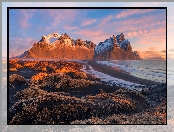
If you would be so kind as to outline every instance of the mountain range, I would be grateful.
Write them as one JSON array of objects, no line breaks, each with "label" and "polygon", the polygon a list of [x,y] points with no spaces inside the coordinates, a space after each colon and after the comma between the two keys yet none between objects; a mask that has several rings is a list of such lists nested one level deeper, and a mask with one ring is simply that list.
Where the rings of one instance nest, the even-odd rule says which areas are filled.
[{"label": "mountain range", "polygon": [[[52,33],[54,34],[50,34],[47,36],[43,35],[41,39],[38,43],[34,43],[34,44],[31,48],[20,55],[19,55],[14,58],[31,59],[37,58],[64,59],[124,59],[128,60],[141,59],[137,52],[136,51],[132,51],[132,48],[129,41],[124,38],[124,34],[122,32],[120,35],[114,36],[114,35],[103,42],[101,42],[97,45],[95,44],[91,41],[86,40],[84,41],[80,39],[75,40],[71,38],[68,34],[64,33],[65,34],[60,35],[57,33]],[[50,38],[57,38],[54,42],[50,43]]]}]

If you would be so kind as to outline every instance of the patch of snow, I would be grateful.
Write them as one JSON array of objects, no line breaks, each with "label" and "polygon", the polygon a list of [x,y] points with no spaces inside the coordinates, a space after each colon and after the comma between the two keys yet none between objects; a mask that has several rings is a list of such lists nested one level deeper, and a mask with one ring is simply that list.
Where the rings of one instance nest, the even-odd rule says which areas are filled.
[{"label": "patch of snow", "polygon": [[110,39],[106,39],[105,41],[98,44],[95,48],[96,53],[98,54],[102,52],[105,52],[103,51],[113,46],[113,41],[110,37]]},{"label": "patch of snow", "polygon": [[71,39],[67,38],[69,39],[64,39],[65,43],[65,44],[69,45],[73,45],[71,43]]},{"label": "patch of snow", "polygon": [[[108,50],[110,48],[114,46],[114,36],[110,37],[110,38],[105,40],[104,42],[100,42],[95,48],[96,53],[99,54],[103,52]],[[118,44],[118,48],[121,48],[125,49],[130,42],[129,41],[125,39],[123,34],[119,34],[121,35],[117,35],[116,38],[116,44]]]}]

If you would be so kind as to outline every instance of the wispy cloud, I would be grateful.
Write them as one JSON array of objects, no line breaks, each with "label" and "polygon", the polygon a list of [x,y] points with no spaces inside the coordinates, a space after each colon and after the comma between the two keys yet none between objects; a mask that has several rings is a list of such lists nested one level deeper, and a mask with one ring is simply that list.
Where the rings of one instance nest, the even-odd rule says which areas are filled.
[{"label": "wispy cloud", "polygon": [[[110,16],[111,17],[106,16],[104,20],[108,21],[102,25],[100,24],[96,27],[95,28],[101,29],[106,32],[106,31],[110,33],[110,35],[113,33],[117,33],[114,35],[116,35],[122,32],[123,33],[124,33],[126,39],[129,39],[132,45],[137,45],[132,48],[137,50],[140,49],[141,51],[145,50],[149,50],[150,45],[154,45],[154,47],[158,47],[159,50],[161,50],[165,48],[166,42],[166,28],[165,13],[160,13],[156,15],[141,16],[140,18],[128,18],[124,20],[111,21],[115,19],[114,18]],[[139,46],[143,44],[147,46]]]},{"label": "wispy cloud", "polygon": [[[115,23],[116,25],[120,25],[120,28],[124,29],[128,29],[131,28],[135,30],[136,29],[145,29],[143,30],[156,26],[163,26],[161,25],[165,26],[165,23],[166,25],[164,18],[165,20],[165,13],[159,13],[161,14],[153,15],[145,16],[137,18],[131,18],[124,20],[116,21]],[[162,17],[162,21],[161,19]]]},{"label": "wispy cloud", "polygon": [[166,53],[166,50],[163,50],[160,52],[165,53]]},{"label": "wispy cloud", "polygon": [[46,9],[44,9],[39,12],[42,14],[43,18],[42,17],[43,21],[48,21],[48,19],[51,24],[50,26],[56,27],[54,26],[59,26],[59,24],[64,23],[70,23],[74,21],[75,20],[75,16],[78,15],[75,13],[78,13],[74,10],[58,9],[54,10],[56,9],[48,9],[50,10]]},{"label": "wispy cloud", "polygon": [[76,32],[73,33],[76,34],[80,36],[82,38],[80,39],[85,39],[86,41],[86,39],[91,41],[95,43],[96,44],[97,44],[102,41],[103,41],[107,38],[110,37],[110,34],[107,33],[100,29],[97,30],[93,29],[81,29],[83,30],[79,30]]},{"label": "wispy cloud", "polygon": [[27,38],[11,38],[9,41],[9,48],[10,56],[15,56],[19,55],[25,51],[29,49],[33,46],[34,43],[38,42],[38,40],[35,40],[29,37]]},{"label": "wispy cloud", "polygon": [[78,29],[78,26],[71,26],[65,25],[64,28],[65,30],[69,31]]},{"label": "wispy cloud", "polygon": [[26,9],[21,9],[19,10],[18,19],[19,25],[25,28],[30,27],[31,23],[30,25],[29,21],[33,16],[36,11],[35,9],[31,9],[25,10]]},{"label": "wispy cloud", "polygon": [[149,50],[156,50],[157,47],[150,47]]},{"label": "wispy cloud", "polygon": [[113,15],[110,15],[102,19],[100,24],[98,25],[102,25],[101,26],[105,24],[107,24],[107,22],[108,22],[114,18]]},{"label": "wispy cloud", "polygon": [[138,36],[138,32],[134,31],[130,32],[127,32],[126,35],[129,39],[130,38],[137,37]]},{"label": "wispy cloud", "polygon": [[75,33],[78,34],[82,35],[83,33],[83,36],[91,37],[94,36],[99,36],[103,33],[102,30],[95,31],[88,29],[81,29],[83,30],[79,30],[79,31]]},{"label": "wispy cloud", "polygon": [[124,18],[126,18],[133,15],[137,14],[141,14],[153,11],[155,11],[155,9],[128,9],[126,10],[125,10],[118,14],[116,16],[117,19]]},{"label": "wispy cloud", "polygon": [[145,59],[149,58],[156,57],[166,58],[166,54],[162,54],[158,51],[146,51],[142,52],[138,52],[141,58]]},{"label": "wispy cloud", "polygon": [[81,26],[85,26],[90,25],[96,22],[96,19],[86,19],[88,20],[84,20],[81,25]]},{"label": "wispy cloud", "polygon": [[132,38],[137,37],[137,34],[147,34],[148,30],[155,28],[161,27],[165,27],[166,26],[165,17],[164,18],[165,13],[159,13],[161,14],[153,15],[144,16],[137,18],[130,18],[123,20],[115,20],[114,22],[114,18],[112,16],[108,16],[102,19],[100,24],[99,24],[97,28],[102,28],[103,30],[114,31],[115,33],[120,32],[118,33],[122,32],[126,34],[128,36]]},{"label": "wispy cloud", "polygon": [[158,46],[162,45],[165,46],[166,44],[166,28],[164,27],[160,27],[162,28],[156,28],[148,30],[147,33],[142,34],[139,36],[138,43],[143,44],[158,44]]}]

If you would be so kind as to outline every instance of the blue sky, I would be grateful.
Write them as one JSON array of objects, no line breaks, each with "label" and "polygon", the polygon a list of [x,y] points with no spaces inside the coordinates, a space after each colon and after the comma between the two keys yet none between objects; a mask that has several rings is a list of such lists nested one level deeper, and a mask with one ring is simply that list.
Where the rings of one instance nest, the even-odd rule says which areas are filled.
[{"label": "blue sky", "polygon": [[[58,32],[59,34],[68,33],[71,38],[75,39],[80,38],[84,40],[90,40],[97,44],[101,41],[103,41],[107,38],[113,35],[117,35],[123,32],[125,36],[125,38],[129,40],[133,48],[133,50],[137,50],[144,57],[151,55],[156,56],[164,56],[166,47],[166,36],[165,38],[166,30],[166,21],[165,10],[113,10],[61,10],[43,10],[39,9],[31,10],[18,10],[10,10],[10,34],[9,38],[10,46],[10,56],[18,55],[30,48],[34,42],[38,42],[41,38],[42,35],[47,35],[54,32]],[[40,5],[41,6],[52,6],[50,7],[59,6],[97,6],[113,6],[115,5],[120,7],[125,6],[165,6],[169,7],[168,12],[172,9],[173,5],[169,3],[143,3],[129,2],[120,3],[116,2],[104,3],[74,3],[52,3],[54,2],[46,3],[41,3],[37,2],[33,3],[22,3],[16,2],[14,3],[3,3],[3,9],[2,7],[3,14],[3,18],[7,17],[5,12],[7,6],[31,6],[31,7]],[[5,30],[6,24],[4,20],[3,25],[3,29],[2,33],[3,37],[3,56],[6,56],[6,32]],[[173,15],[170,13],[168,13],[169,23],[172,23]],[[173,52],[172,47],[168,50],[172,56]],[[173,33],[172,30],[167,30]],[[170,37],[170,32],[167,37]]]}]

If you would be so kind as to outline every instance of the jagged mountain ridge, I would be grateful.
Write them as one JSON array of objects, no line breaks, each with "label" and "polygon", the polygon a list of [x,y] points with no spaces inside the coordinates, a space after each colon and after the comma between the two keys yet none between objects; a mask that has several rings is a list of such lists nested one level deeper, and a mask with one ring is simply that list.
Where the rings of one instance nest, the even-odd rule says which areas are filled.
[{"label": "jagged mountain ridge", "polygon": [[[70,37],[66,33],[61,35],[61,37],[59,34],[55,33],[51,34],[49,34],[47,38],[47,36],[43,35],[41,40],[33,45],[32,48],[27,51],[26,51],[21,55],[17,57],[24,58],[46,58],[69,59],[92,59],[94,54],[94,47],[96,46],[93,42],[89,41],[83,41],[80,39],[75,40]],[[57,40],[52,43],[51,44],[49,40],[51,37],[55,38],[59,38]]]},{"label": "jagged mountain ridge", "polygon": [[[71,59],[141,59],[137,52],[136,51],[132,51],[132,48],[129,41],[125,39],[123,33],[120,34],[115,37],[114,35],[108,39],[107,39],[103,42],[101,42],[97,45],[90,41],[83,41],[80,39],[75,40],[71,38],[68,34],[64,33],[65,34],[60,35],[57,33],[52,33],[54,34],[50,34],[47,36],[43,35],[41,39],[38,43],[34,43],[34,45],[30,49],[19,56],[16,57],[21,58],[25,58],[23,59],[32,58],[42,58]],[[52,43],[50,43],[50,38],[58,38]]]},{"label": "jagged mountain ridge", "polygon": [[120,35],[114,36],[114,35],[111,37],[107,39],[103,42],[100,42],[95,48],[94,58],[97,59],[141,59],[140,56],[139,56],[137,51],[132,51],[132,46],[131,46],[129,41],[124,38],[124,34],[122,32]]}]

